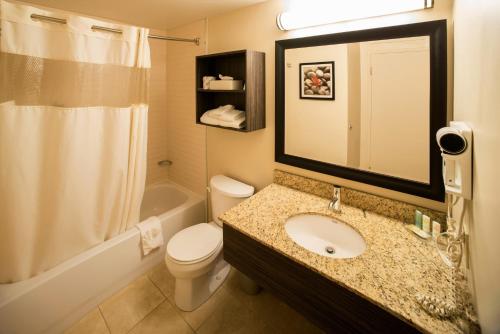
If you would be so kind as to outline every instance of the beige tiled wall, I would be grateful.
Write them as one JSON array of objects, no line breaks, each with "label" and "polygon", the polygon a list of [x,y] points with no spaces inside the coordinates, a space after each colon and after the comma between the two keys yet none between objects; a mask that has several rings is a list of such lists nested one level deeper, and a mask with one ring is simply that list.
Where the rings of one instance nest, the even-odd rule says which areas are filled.
[{"label": "beige tiled wall", "polygon": [[[205,21],[199,21],[192,24],[168,31],[151,31],[156,34],[190,38],[198,37],[203,38],[199,46],[187,43],[150,39],[152,66],[151,70],[148,130],[148,154],[147,185],[169,179],[190,189],[202,195],[205,195],[206,172],[205,126],[195,125],[195,55],[205,54]],[[167,167],[158,166],[158,161],[166,159],[171,160],[174,165]]]},{"label": "beige tiled wall", "polygon": [[[147,184],[151,184],[168,179],[168,167],[161,167],[156,163],[161,160],[167,159],[167,107],[166,82],[167,42],[155,39],[150,39],[151,58],[152,62],[150,82],[149,116],[148,121],[148,127],[147,180]],[[151,31],[156,34],[165,35],[165,31]]]},{"label": "beige tiled wall", "polygon": [[184,186],[201,195],[205,195],[206,177],[206,158],[205,137],[206,131],[205,126],[195,124],[195,56],[205,54],[205,21],[203,20],[167,32],[169,36],[189,38],[200,37],[201,41],[199,47],[192,43],[175,42],[171,41],[167,42],[168,51],[166,55],[167,71],[167,85],[166,89],[167,107],[167,146],[168,158],[174,163],[169,168],[168,175],[170,180]]}]

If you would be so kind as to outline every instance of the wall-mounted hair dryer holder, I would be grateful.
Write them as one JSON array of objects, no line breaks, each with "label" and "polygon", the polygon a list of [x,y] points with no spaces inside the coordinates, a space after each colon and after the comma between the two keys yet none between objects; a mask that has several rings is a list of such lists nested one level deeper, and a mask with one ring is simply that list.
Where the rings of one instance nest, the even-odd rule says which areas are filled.
[{"label": "wall-mounted hair dryer holder", "polygon": [[435,240],[437,248],[445,263],[452,268],[452,274],[453,292],[452,301],[440,299],[435,296],[422,294],[416,296],[417,301],[426,312],[438,318],[464,318],[468,320],[464,328],[464,332],[471,332],[471,328],[478,328],[477,319],[471,301],[470,295],[467,291],[466,277],[461,273],[460,266],[463,255],[464,243],[463,214],[458,222],[458,228],[452,214],[454,203],[453,196],[458,196],[468,200],[472,199],[472,130],[465,122],[452,121],[449,127],[440,128],[435,136],[441,151],[443,162],[443,177],[445,190],[448,195],[447,231],[440,234]]},{"label": "wall-mounted hair dryer holder", "polygon": [[441,150],[441,155],[443,159],[443,177],[445,189],[447,193],[462,197],[469,200],[472,198],[472,130],[466,123],[457,121],[451,121],[449,127],[444,127],[437,131],[436,138],[437,142]]}]

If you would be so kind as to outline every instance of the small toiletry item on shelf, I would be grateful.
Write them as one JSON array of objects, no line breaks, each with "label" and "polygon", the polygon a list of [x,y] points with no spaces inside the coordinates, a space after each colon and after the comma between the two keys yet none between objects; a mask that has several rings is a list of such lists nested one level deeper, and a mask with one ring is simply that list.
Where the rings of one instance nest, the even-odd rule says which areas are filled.
[{"label": "small toiletry item on shelf", "polygon": [[418,210],[416,210],[415,213],[415,226],[419,228],[420,229],[422,229],[422,212]]},{"label": "small toiletry item on shelf", "polygon": [[441,225],[440,223],[436,221],[432,221],[432,235],[435,240],[439,235],[441,232]]},{"label": "small toiletry item on shelf", "polygon": [[426,239],[430,238],[430,234],[425,232],[421,229],[419,228],[415,225],[409,224],[405,224],[406,228],[414,233],[421,238]]},{"label": "small toiletry item on shelf", "polygon": [[429,216],[425,215],[423,215],[422,218],[422,228],[424,232],[429,233],[431,232],[431,221]]},{"label": "small toiletry item on shelf", "polygon": [[209,85],[210,81],[217,79],[213,76],[203,76],[203,89],[209,89]]},{"label": "small toiletry item on shelf", "polygon": [[212,90],[242,90],[243,88],[243,81],[241,80],[229,80],[223,79],[225,80],[213,80],[209,82],[209,89]]}]

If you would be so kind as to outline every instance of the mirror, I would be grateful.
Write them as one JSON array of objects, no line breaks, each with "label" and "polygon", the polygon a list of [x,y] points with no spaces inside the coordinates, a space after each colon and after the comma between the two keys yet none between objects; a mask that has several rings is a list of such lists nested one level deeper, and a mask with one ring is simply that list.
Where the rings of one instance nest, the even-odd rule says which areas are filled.
[{"label": "mirror", "polygon": [[440,153],[434,138],[436,132],[446,121],[446,21],[434,21],[408,25],[286,40],[276,42],[276,161],[288,164],[437,200],[443,200]]},{"label": "mirror", "polygon": [[285,154],[293,155],[337,165],[360,169],[429,184],[429,90],[430,86],[429,53],[429,36],[415,37],[328,45],[285,50]]}]

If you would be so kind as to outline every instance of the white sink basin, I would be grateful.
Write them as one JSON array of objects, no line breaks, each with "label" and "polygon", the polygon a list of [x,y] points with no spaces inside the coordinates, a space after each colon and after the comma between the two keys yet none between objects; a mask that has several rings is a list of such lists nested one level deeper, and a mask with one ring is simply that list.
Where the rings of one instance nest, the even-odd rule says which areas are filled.
[{"label": "white sink basin", "polygon": [[332,218],[320,215],[305,214],[292,217],[288,219],[285,225],[285,230],[294,242],[307,249],[320,255],[335,258],[352,258],[360,255],[366,250],[366,243],[360,234],[349,225],[339,222]]}]

